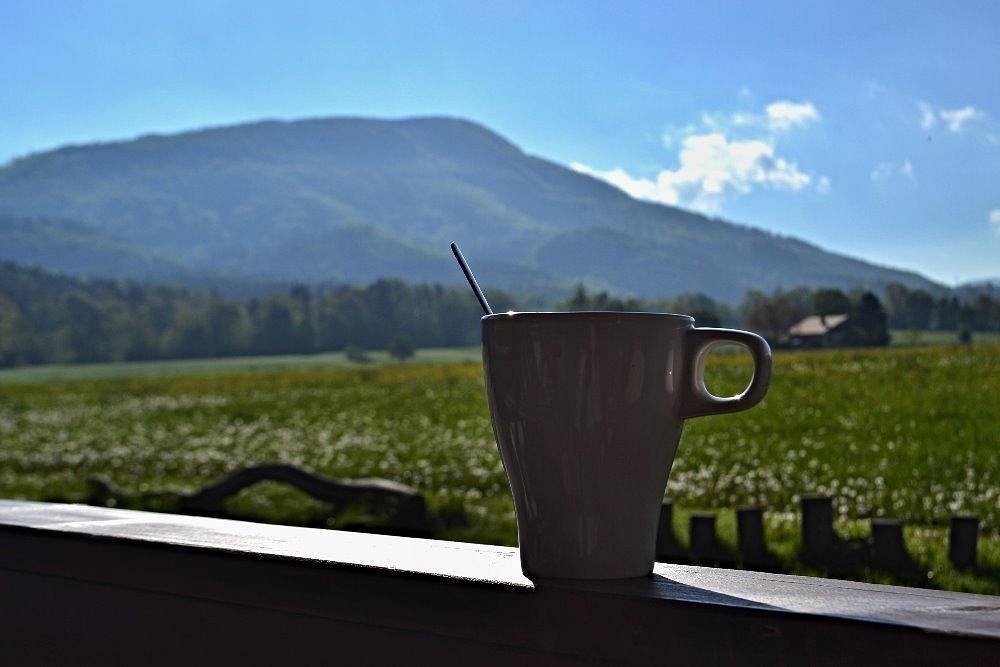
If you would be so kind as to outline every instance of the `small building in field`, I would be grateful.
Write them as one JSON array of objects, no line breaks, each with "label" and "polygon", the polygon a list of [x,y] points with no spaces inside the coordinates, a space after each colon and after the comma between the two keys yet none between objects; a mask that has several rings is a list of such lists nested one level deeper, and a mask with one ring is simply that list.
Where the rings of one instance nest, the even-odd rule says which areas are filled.
[{"label": "small building in field", "polygon": [[788,329],[788,343],[790,347],[803,348],[814,348],[837,347],[846,344],[848,334],[846,324],[849,319],[847,314],[809,315]]}]

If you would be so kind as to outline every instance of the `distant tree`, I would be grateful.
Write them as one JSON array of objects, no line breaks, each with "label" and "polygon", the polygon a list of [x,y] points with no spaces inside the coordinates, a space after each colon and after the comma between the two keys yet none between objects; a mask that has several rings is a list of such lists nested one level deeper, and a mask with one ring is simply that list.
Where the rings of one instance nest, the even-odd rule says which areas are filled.
[{"label": "distant tree", "polygon": [[296,285],[291,288],[290,297],[297,311],[294,316],[296,320],[293,348],[296,353],[305,354],[315,351],[317,340],[317,333],[314,321],[312,302],[312,295],[308,287],[304,285]]},{"label": "distant tree", "polygon": [[937,330],[954,331],[959,328],[959,324],[961,309],[961,304],[958,298],[954,296],[947,296],[939,298],[935,304],[935,322]]},{"label": "distant tree", "polygon": [[726,306],[717,302],[707,295],[699,293],[684,293],[671,300],[667,308],[671,312],[693,316],[697,325],[707,327],[716,327],[721,326],[732,317]]},{"label": "distant tree", "polygon": [[11,366],[24,362],[27,355],[30,338],[28,328],[28,324],[21,314],[18,305],[0,293],[0,367]]},{"label": "distant tree", "polygon": [[[476,326],[482,314],[481,308],[473,295],[467,290],[460,292],[448,290],[437,300],[436,318],[440,331],[439,344],[445,346],[455,346],[468,345],[477,341],[479,337],[479,332]],[[489,296],[491,304],[499,313],[511,306],[497,305],[498,290],[492,290]],[[509,303],[509,296],[503,295],[504,299]]]},{"label": "distant tree", "polygon": [[401,362],[414,356],[415,352],[415,348],[411,339],[403,334],[395,336],[391,339],[386,347],[387,352],[394,358]]},{"label": "distant tree", "polygon": [[789,328],[808,314],[808,308],[799,293],[789,293],[778,290],[769,296],[755,289],[747,292],[740,306],[744,324],[747,328],[758,333],[773,342],[784,338]]},{"label": "distant tree", "polygon": [[696,325],[700,327],[720,327],[723,322],[719,315],[715,310],[709,309],[694,309],[681,314],[687,314],[694,318]]},{"label": "distant tree", "polygon": [[970,331],[975,331],[979,322],[978,312],[973,304],[967,303],[961,303],[958,310],[958,325],[959,329],[967,329]]},{"label": "distant tree", "polygon": [[853,315],[849,322],[852,344],[868,346],[883,346],[889,344],[889,337],[886,314],[878,297],[873,292],[864,292],[860,296],[856,305],[853,310]]},{"label": "distant tree", "polygon": [[924,290],[912,290],[905,286],[897,283],[891,283],[886,287],[885,294],[890,326],[897,328],[924,330],[931,327],[937,305],[934,296]]},{"label": "distant tree", "polygon": [[893,282],[888,284],[885,289],[885,294],[887,310],[890,326],[897,328],[909,328],[908,323],[906,309],[906,300],[910,291],[909,288],[902,284]]},{"label": "distant tree", "polygon": [[935,303],[934,298],[931,294],[923,290],[915,290],[910,292],[907,296],[905,304],[905,311],[908,322],[908,328],[923,330],[930,327],[934,311],[934,307]]},{"label": "distant tree", "polygon": [[72,351],[74,361],[85,362],[105,361],[109,358],[106,352],[106,341],[101,327],[102,319],[101,309],[95,299],[88,295],[71,292],[64,302],[65,313],[64,317],[70,325],[68,344]]},{"label": "distant tree", "polygon": [[849,297],[840,290],[829,288],[821,288],[813,292],[811,300],[813,314],[823,315],[840,314],[847,314],[851,312],[851,303]]},{"label": "distant tree", "polygon": [[212,333],[207,319],[202,313],[190,312],[180,319],[167,335],[165,341],[165,351],[170,358],[205,358],[215,356]]},{"label": "distant tree", "polygon": [[591,301],[586,288],[582,283],[576,285],[572,294],[569,298],[556,304],[556,309],[560,311],[584,311],[592,309]]},{"label": "distant tree", "polygon": [[295,333],[291,311],[288,305],[284,301],[272,298],[264,302],[262,309],[262,313],[255,338],[254,352],[265,354],[275,354],[290,353],[295,351]]},{"label": "distant tree", "polygon": [[605,291],[589,294],[584,285],[578,283],[570,297],[559,302],[555,306],[555,310],[568,312],[591,311],[636,312],[648,312],[654,310],[649,303],[633,297],[620,297],[614,296]]},{"label": "distant tree", "polygon": [[[515,295],[501,289],[491,287],[488,291],[488,297],[491,305],[496,312],[505,312],[511,310],[542,310],[551,307],[551,302],[536,296],[527,301],[524,295]],[[478,302],[467,289],[462,292],[472,311],[480,313]],[[476,333],[478,339],[478,327]]]},{"label": "distant tree", "polygon": [[208,307],[207,316],[208,328],[213,354],[223,356],[238,354],[247,350],[249,334],[249,324],[242,309],[236,304],[214,298]]},{"label": "distant tree", "polygon": [[412,330],[412,322],[407,311],[414,306],[409,286],[398,280],[380,279],[365,288],[363,297],[366,307],[367,317],[364,321],[361,338],[358,343],[372,349],[383,349],[388,342],[391,330]]},{"label": "distant tree", "polygon": [[347,359],[352,362],[357,363],[369,363],[371,360],[366,351],[361,347],[352,344],[347,346],[344,351]]},{"label": "distant tree", "polygon": [[128,361],[140,361],[157,359],[161,354],[160,340],[153,328],[145,321],[138,321],[130,333],[128,345],[126,349],[124,358]]},{"label": "distant tree", "polygon": [[1000,330],[1000,299],[995,299],[988,294],[982,292],[975,300],[972,305],[976,312],[975,319],[977,328],[982,331],[996,331]]}]

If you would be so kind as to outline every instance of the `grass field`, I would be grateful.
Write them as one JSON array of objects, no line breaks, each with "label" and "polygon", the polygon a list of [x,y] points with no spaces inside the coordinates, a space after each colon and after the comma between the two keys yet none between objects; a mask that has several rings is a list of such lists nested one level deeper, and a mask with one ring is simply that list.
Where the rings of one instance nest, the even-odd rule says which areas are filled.
[{"label": "grass field", "polygon": [[[955,345],[958,341],[957,333],[952,331],[914,330],[896,329],[890,331],[891,346],[937,345]],[[1000,343],[1000,332],[974,332],[972,336],[973,341],[979,343]]]},{"label": "grass field", "polygon": [[[384,351],[367,352],[371,362],[362,365],[349,361],[343,352],[302,355],[286,355],[201,359],[61,365],[57,364],[0,369],[0,385],[60,381],[147,377],[152,378],[195,375],[226,375],[250,373],[262,373],[286,370],[374,367],[400,364]],[[465,348],[430,348],[418,350],[406,364],[434,364],[464,362],[478,362],[481,358],[481,349],[476,346]]]},{"label": "grass field", "polygon": [[[411,364],[383,363],[357,368],[336,355],[211,362],[181,362],[68,369],[39,368],[0,373],[0,497],[79,499],[85,496],[88,478],[102,475],[130,492],[196,488],[244,465],[280,461],[339,477],[386,477],[407,483],[426,493],[434,508],[465,511],[469,523],[446,530],[440,537],[505,544],[516,542],[513,512],[502,467],[493,442],[481,374],[477,350],[424,352]],[[761,504],[770,511],[769,538],[784,570],[809,571],[797,563],[795,511],[801,493],[830,493],[837,496],[842,531],[849,536],[867,530],[857,520],[878,515],[906,519],[911,550],[926,573],[925,585],[1000,593],[1000,432],[1000,344],[777,354],[771,393],[760,407],[745,413],[689,421],[667,492],[679,507],[677,529],[682,534],[687,511]],[[245,516],[286,522],[315,522],[327,509],[293,491],[264,484],[244,492],[232,502],[232,510]],[[975,573],[955,573],[944,559],[945,521],[953,512],[976,512],[989,536],[980,548],[984,568]],[[708,383],[717,393],[737,391],[746,380],[747,360],[733,354],[714,356]],[[731,513],[720,514],[722,541],[733,541]]]}]

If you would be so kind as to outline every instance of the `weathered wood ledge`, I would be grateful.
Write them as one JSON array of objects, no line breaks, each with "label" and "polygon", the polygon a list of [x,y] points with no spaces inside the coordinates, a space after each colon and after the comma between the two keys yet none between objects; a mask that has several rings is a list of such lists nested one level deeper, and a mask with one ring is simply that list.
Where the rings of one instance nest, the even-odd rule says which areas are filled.
[{"label": "weathered wood ledge", "polygon": [[997,664],[1000,660],[1000,598],[791,576],[662,564],[647,579],[611,582],[531,581],[520,573],[517,549],[71,505],[0,500],[0,653],[9,664],[166,664],[187,663],[294,664],[299,662],[453,664],[487,663],[544,664],[588,662],[676,664],[866,664],[890,660],[908,664]]}]

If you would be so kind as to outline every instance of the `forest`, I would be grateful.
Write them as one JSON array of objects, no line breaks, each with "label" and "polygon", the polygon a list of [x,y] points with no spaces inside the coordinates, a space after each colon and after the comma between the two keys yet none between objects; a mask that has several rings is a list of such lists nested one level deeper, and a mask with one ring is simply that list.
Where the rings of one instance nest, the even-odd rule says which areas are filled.
[{"label": "forest", "polygon": [[[363,350],[384,349],[391,344],[404,347],[450,347],[474,345],[478,340],[479,305],[466,288],[381,279],[366,285],[294,285],[286,290],[250,298],[225,298],[212,291],[117,280],[98,280],[59,275],[6,262],[0,264],[0,366],[284,354],[305,354],[353,348]],[[553,304],[491,288],[488,294],[495,310],[524,309],[648,311],[689,313],[703,326],[744,326],[778,343],[789,326],[808,314],[850,313],[858,328],[852,345],[882,345],[888,341],[887,328],[932,329],[947,331],[1000,331],[1000,296],[986,291],[968,299],[953,295],[939,297],[891,283],[880,297],[873,292],[802,288],[768,293],[749,291],[738,305],[732,306],[698,293],[660,299],[623,298],[577,286],[566,299]]]}]

